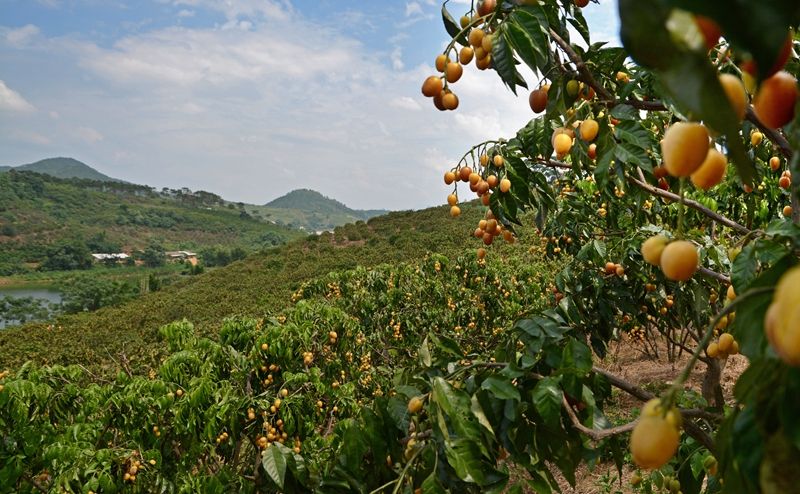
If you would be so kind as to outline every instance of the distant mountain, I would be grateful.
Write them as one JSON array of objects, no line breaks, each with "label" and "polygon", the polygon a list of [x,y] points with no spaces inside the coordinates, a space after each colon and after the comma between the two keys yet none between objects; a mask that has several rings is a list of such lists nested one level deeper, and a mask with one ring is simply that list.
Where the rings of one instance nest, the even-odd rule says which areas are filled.
[{"label": "distant mountain", "polygon": [[367,220],[373,217],[386,214],[387,210],[358,210],[352,209],[338,201],[327,197],[316,191],[305,189],[299,189],[290,192],[262,206],[245,206],[249,213],[259,216],[269,221],[311,231],[330,230],[338,226],[363,220]]},{"label": "distant mountain", "polygon": [[0,172],[6,172],[12,169],[23,171],[30,171],[49,175],[54,177],[67,179],[72,178],[87,179],[99,181],[108,181],[119,182],[120,180],[113,178],[101,173],[82,162],[72,158],[63,157],[45,159],[32,163],[13,167],[9,166],[0,166]]}]

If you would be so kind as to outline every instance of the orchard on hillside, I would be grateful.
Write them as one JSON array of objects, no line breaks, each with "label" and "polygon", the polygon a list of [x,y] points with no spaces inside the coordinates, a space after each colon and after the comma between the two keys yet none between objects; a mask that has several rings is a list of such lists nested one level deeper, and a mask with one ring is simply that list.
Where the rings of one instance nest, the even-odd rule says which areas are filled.
[{"label": "orchard on hillside", "polygon": [[[630,490],[649,493],[795,493],[800,452],[800,234],[798,198],[800,167],[795,29],[800,25],[800,5],[794,0],[748,1],[618,0],[623,48],[592,39],[585,18],[596,5],[588,0],[484,0],[454,14],[446,1],[441,15],[452,42],[432,59],[437,72],[424,80],[422,91],[440,111],[469,106],[455,94],[464,70],[493,70],[513,92],[525,87],[533,119],[514,136],[476,144],[444,176],[452,221],[464,221],[464,236],[474,236],[478,253],[455,258],[433,255],[410,264],[333,273],[299,287],[288,310],[265,308],[268,317],[225,320],[218,341],[198,336],[187,321],[166,325],[159,333],[170,353],[146,375],[136,375],[122,359],[115,379],[92,375],[80,367],[26,365],[0,374],[0,492],[92,492],[549,493],[578,482],[578,471],[604,463],[630,472]],[[682,364],[668,382],[637,385],[603,367],[614,342]],[[719,379],[729,356],[743,354],[749,362],[730,395],[724,393]],[[699,361],[706,366],[701,390],[689,387],[688,378]],[[539,80],[525,81],[516,67],[527,64]],[[463,202],[467,185],[479,197],[477,204]],[[642,404],[633,411],[620,408],[633,399]]]}]

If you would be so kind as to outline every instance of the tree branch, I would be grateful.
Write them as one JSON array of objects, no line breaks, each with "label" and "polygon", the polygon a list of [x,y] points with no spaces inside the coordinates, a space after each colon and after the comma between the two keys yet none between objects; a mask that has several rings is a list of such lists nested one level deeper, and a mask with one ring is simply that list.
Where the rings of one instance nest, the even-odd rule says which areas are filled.
[{"label": "tree branch", "polygon": [[720,273],[718,273],[707,268],[701,266],[697,269],[703,275],[714,278],[723,283],[728,284],[732,283],[730,277]]},{"label": "tree branch", "polygon": [[[612,385],[617,388],[627,392],[641,401],[648,401],[656,396],[623,379],[601,368],[594,366],[592,371],[607,378]],[[686,433],[695,439],[712,452],[714,449],[714,443],[711,437],[701,428],[696,424],[687,420],[683,426]],[[706,418],[713,417],[713,420],[718,420],[718,416],[699,410],[691,409],[693,410],[680,410],[682,415],[688,418]]]},{"label": "tree branch", "polygon": [[625,425],[604,429],[591,429],[583,425],[567,400],[565,395],[562,395],[562,404],[568,415],[573,426],[580,432],[588,436],[595,441],[599,441],[608,437],[629,432],[634,428],[636,421],[624,424]]},{"label": "tree branch", "polygon": [[764,135],[778,146],[786,159],[790,161],[793,155],[793,150],[785,137],[779,130],[770,128],[760,121],[756,115],[751,104],[746,107],[746,116],[747,120],[755,124]]},{"label": "tree branch", "polygon": [[572,49],[573,48],[550,27],[549,32],[551,37],[568,56],[572,63],[574,63],[582,81],[592,87],[599,97],[603,100],[610,101],[614,100],[613,96],[600,84],[596,80],[593,75],[579,55]]},{"label": "tree branch", "polygon": [[[728,218],[718,214],[699,203],[690,199],[684,198],[684,204],[689,207],[696,210],[715,221],[736,231],[741,234],[748,234],[752,231]],[[627,181],[653,195],[669,199],[675,201],[679,201],[680,197],[676,194],[661,189],[646,183],[640,169],[640,179],[630,176]]]}]

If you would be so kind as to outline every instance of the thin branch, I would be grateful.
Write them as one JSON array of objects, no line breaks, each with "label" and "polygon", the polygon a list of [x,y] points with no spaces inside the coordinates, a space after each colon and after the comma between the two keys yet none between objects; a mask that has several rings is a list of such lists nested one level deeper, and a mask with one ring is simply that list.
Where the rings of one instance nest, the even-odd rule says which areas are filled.
[{"label": "thin branch", "polygon": [[763,134],[777,145],[787,160],[791,160],[793,154],[793,150],[785,137],[781,132],[776,129],[772,129],[768,127],[758,119],[752,106],[748,105],[746,109],[746,119],[756,125]]},{"label": "thin branch", "polygon": [[[623,379],[610,373],[603,369],[593,366],[592,371],[606,377],[613,386],[626,392],[637,398],[641,401],[648,401],[656,396]],[[687,434],[695,439],[712,452],[714,449],[714,443],[712,438],[701,428],[696,424],[688,420],[682,425]],[[716,417],[716,415],[710,415],[700,416],[700,410],[681,410],[681,414],[688,418],[699,418]]]},{"label": "thin branch", "polygon": [[636,421],[624,424],[625,425],[604,429],[591,429],[583,425],[568,402],[565,395],[562,395],[562,404],[566,411],[573,426],[580,432],[588,436],[595,441],[599,441],[611,436],[629,432],[634,428]]},{"label": "thin branch", "polygon": [[[689,207],[701,213],[715,221],[736,231],[741,234],[748,234],[752,231],[744,226],[728,218],[718,214],[706,207],[696,201],[684,198],[684,204]],[[676,201],[680,200],[679,196],[671,192],[663,190],[657,187],[651,185],[646,182],[640,170],[640,179],[629,176],[627,181],[653,195]]]},{"label": "thin branch", "polygon": [[661,101],[646,101],[634,99],[629,99],[627,100],[617,100],[614,104],[608,106],[615,106],[621,104],[625,104],[633,107],[640,110],[651,111],[667,111],[668,107]]},{"label": "thin branch", "polygon": [[701,266],[698,270],[703,275],[714,278],[723,283],[728,284],[732,283],[730,277],[720,273],[718,273],[707,268]]},{"label": "thin branch", "polygon": [[594,89],[598,96],[603,100],[610,101],[614,100],[613,96],[599,83],[581,58],[564,39],[559,36],[551,27],[549,31],[551,37],[561,48],[575,65],[583,81]]}]

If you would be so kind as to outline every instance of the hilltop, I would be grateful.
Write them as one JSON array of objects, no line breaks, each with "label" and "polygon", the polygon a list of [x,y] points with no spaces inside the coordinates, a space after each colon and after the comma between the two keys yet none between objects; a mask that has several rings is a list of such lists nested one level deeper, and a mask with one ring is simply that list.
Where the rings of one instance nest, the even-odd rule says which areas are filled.
[{"label": "hilltop", "polygon": [[296,189],[261,206],[249,205],[245,206],[246,210],[250,213],[261,217],[269,221],[309,231],[329,231],[338,226],[359,221],[365,221],[373,217],[387,213],[387,210],[355,210],[334,199],[329,198],[316,191],[307,189]]},{"label": "hilltop", "polygon": [[[455,220],[449,217],[446,206],[411,212],[396,212],[374,218],[365,223],[347,225],[334,231],[293,241],[283,246],[254,254],[239,262],[184,280],[120,306],[107,308],[91,313],[63,316],[54,321],[52,329],[42,323],[28,324],[0,332],[0,368],[13,368],[30,359],[53,364],[84,363],[100,370],[114,368],[113,360],[123,354],[132,366],[150,366],[159,355],[157,327],[186,317],[193,322],[199,334],[215,334],[223,318],[238,315],[278,315],[290,305],[292,293],[305,282],[333,271],[351,269],[357,266],[370,267],[386,263],[416,262],[430,251],[453,257],[463,254],[472,256],[477,243],[469,234],[484,210],[473,204],[464,204],[462,216]],[[493,255],[500,255],[506,249],[526,249],[524,241],[515,245],[493,247]]]},{"label": "hilltop", "polygon": [[41,262],[47,257],[50,246],[71,242],[88,242],[100,238],[105,246],[99,251],[116,250],[142,250],[154,242],[167,250],[198,250],[211,246],[239,247],[249,251],[280,244],[303,235],[299,231],[261,221],[212,193],[185,189],[157,191],[150,187],[126,183],[69,178],[63,179],[27,171],[0,173],[0,276],[27,272],[28,266]]},{"label": "hilltop", "polygon": [[73,178],[108,182],[112,181],[121,182],[120,180],[110,177],[100,172],[88,165],[73,158],[65,157],[57,157],[44,159],[32,163],[16,166],[0,166],[0,172],[6,172],[11,170],[35,172],[52,176],[58,178],[66,179]]}]

